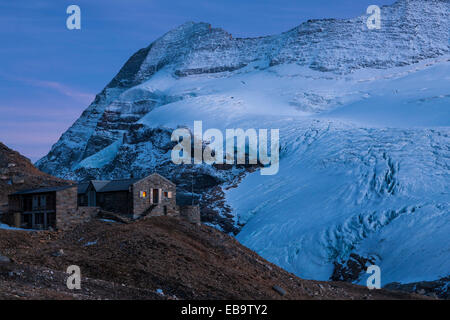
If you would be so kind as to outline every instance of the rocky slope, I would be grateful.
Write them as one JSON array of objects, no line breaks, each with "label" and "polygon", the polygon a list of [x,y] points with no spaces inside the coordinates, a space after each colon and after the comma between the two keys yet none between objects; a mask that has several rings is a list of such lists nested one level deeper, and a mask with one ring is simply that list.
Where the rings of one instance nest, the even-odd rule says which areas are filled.
[{"label": "rocky slope", "polygon": [[35,168],[31,161],[13,150],[9,148],[0,142],[0,212],[2,207],[4,208],[7,204],[7,195],[21,189],[25,189],[43,186],[67,184],[67,181],[54,177]]},{"label": "rocky slope", "polygon": [[[210,227],[193,225],[182,220],[165,217],[156,217],[130,224],[122,224],[97,220],[65,232],[41,232],[37,233],[0,230],[0,252],[10,258],[11,262],[0,262],[0,298],[5,299],[178,299],[423,299],[419,296],[383,290],[373,290],[340,282],[323,282],[302,280],[265,260],[230,237]],[[64,272],[69,265],[78,265],[81,269],[82,279],[81,290],[70,291],[65,285],[67,276]],[[273,286],[279,286],[285,292],[284,296],[274,290]]]}]

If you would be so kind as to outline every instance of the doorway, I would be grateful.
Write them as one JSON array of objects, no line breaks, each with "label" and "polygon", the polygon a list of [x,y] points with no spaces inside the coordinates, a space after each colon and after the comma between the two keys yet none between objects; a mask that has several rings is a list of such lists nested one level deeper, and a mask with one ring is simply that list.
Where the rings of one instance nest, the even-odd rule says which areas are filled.
[{"label": "doorway", "polygon": [[88,206],[91,207],[95,207],[96,205],[96,194],[95,190],[89,190],[88,193]]},{"label": "doorway", "polygon": [[31,229],[33,228],[33,215],[30,213],[26,214],[22,214],[22,221],[21,226],[22,228]]},{"label": "doorway", "polygon": [[154,194],[152,194],[153,202],[154,204],[158,204],[159,202],[159,189],[153,189],[152,193]]}]

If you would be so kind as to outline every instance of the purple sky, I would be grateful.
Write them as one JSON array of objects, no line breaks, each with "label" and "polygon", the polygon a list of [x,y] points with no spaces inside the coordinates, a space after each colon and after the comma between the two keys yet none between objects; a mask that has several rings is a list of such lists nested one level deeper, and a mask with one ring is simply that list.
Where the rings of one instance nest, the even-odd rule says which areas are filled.
[{"label": "purple sky", "polygon": [[[286,31],[311,18],[348,18],[363,14],[370,4],[391,4],[395,0],[381,0],[377,2],[365,0],[257,0],[224,0],[218,1],[186,0],[70,0],[16,0],[12,1],[0,0],[0,141],[35,161],[46,154],[64,131],[75,121],[97,93],[109,82],[129,57],[140,48],[148,46],[155,39],[171,29],[187,21],[206,22],[229,31],[236,37],[248,37],[274,34]],[[80,5],[82,18],[82,29],[70,31],[66,27],[66,7],[72,4]]]}]

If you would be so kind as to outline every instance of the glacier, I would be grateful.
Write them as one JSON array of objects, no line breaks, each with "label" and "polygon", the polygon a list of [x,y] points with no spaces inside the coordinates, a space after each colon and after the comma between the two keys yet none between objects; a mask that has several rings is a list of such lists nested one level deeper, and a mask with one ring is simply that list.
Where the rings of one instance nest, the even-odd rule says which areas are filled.
[{"label": "glacier", "polygon": [[[80,180],[88,178],[109,179],[157,171],[175,181],[188,198],[191,178],[195,178],[197,199],[202,203],[202,218],[205,223],[234,234],[240,242],[271,261],[303,278],[327,280],[354,255],[381,266],[383,285],[393,282],[406,283],[444,278],[450,274],[450,61],[449,24],[450,0],[399,0],[394,5],[382,7],[382,29],[368,31],[365,23],[366,15],[346,20],[326,19],[309,21],[283,34],[259,38],[235,39],[225,31],[205,23],[187,23],[167,33],[147,47],[136,52],[69,130],[65,132],[47,155],[36,163],[39,169],[57,176]],[[171,132],[179,126],[192,128],[195,120],[202,120],[204,128],[280,129],[280,169],[276,176],[261,176],[257,171],[236,167],[224,169],[206,165],[178,166],[170,162]],[[364,272],[349,280],[364,285]]]}]

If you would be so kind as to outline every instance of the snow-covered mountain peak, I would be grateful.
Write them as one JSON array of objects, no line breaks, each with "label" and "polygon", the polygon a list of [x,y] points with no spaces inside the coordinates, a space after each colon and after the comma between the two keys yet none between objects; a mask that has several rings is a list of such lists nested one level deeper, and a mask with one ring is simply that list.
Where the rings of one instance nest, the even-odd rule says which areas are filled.
[{"label": "snow-covered mountain peak", "polygon": [[[450,0],[403,0],[381,8],[381,30],[368,30],[366,13],[352,19],[332,19],[310,20],[282,34],[256,38],[237,38],[223,30],[207,23],[188,22],[169,32],[134,54],[82,115],[37,164],[40,169],[57,176],[75,179],[92,178],[123,178],[132,173],[137,177],[155,170],[175,181],[179,188],[177,195],[191,197],[191,177],[195,177],[195,198],[200,200],[204,222],[236,234],[245,223],[238,237],[242,242],[289,270],[306,277],[326,279],[331,276],[335,263],[343,263],[352,252],[378,258],[391,281],[434,279],[445,274],[449,267],[448,247],[441,246],[449,228],[440,228],[440,221],[448,221],[449,187],[450,65],[449,52]],[[281,157],[279,175],[267,178],[244,168],[222,169],[206,165],[177,167],[170,160],[172,130],[180,125],[192,127],[194,120],[202,120],[205,128],[280,128]],[[424,223],[428,227],[412,243],[405,243],[409,232],[418,232]],[[417,260],[414,251],[419,245],[429,263]],[[405,265],[406,275],[392,267],[397,263]],[[227,186],[237,187],[225,192]]]},{"label": "snow-covered mountain peak", "polygon": [[128,61],[109,87],[129,87],[146,81],[162,68],[169,67],[175,76],[185,76],[195,74],[215,73],[238,70],[255,61],[266,61],[268,66],[290,63],[306,66],[315,70],[347,73],[360,68],[386,68],[414,63],[427,58],[432,58],[449,52],[449,23],[448,14],[450,7],[448,0],[401,0],[390,6],[383,6],[381,13],[381,30],[368,30],[366,23],[368,15],[364,14],[352,19],[328,19],[310,20],[282,34],[256,38],[235,38],[225,31],[207,23],[188,22],[170,31],[155,41],[148,47],[140,50]]}]

